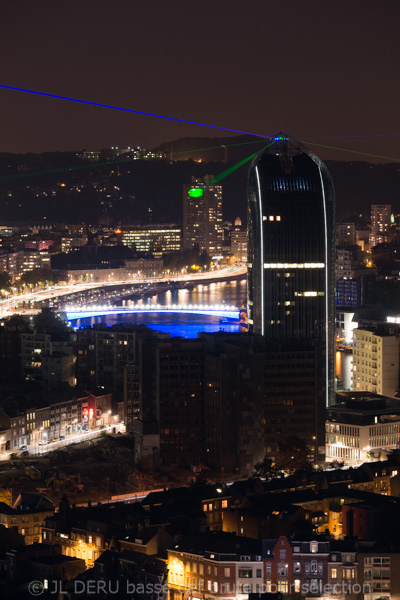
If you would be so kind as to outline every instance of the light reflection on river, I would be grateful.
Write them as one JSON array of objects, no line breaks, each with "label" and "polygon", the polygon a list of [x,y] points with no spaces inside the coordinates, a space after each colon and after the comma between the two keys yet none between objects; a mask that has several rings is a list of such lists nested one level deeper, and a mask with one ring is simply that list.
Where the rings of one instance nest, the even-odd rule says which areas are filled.
[{"label": "light reflection on river", "polygon": [[181,305],[194,304],[221,304],[232,305],[239,308],[246,303],[247,285],[246,279],[238,281],[234,281],[211,283],[206,285],[200,284],[191,289],[180,289],[171,290],[157,294],[148,299],[143,300],[145,305],[148,302],[154,304],[177,304]]},{"label": "light reflection on river", "polygon": [[[164,332],[169,332],[173,336],[178,336],[195,338],[200,331],[214,332],[223,329],[227,331],[239,331],[239,324],[220,323],[219,317],[202,316],[181,314],[157,314],[139,313],[132,315],[111,315],[81,319],[73,323],[76,328],[97,323],[105,323],[110,326],[119,323],[144,323],[150,328]],[[181,305],[196,304],[217,305],[222,304],[235,306],[239,308],[246,304],[247,288],[246,280],[222,282],[206,284],[200,284],[190,289],[178,289],[170,290],[150,296],[139,297],[133,298],[134,304],[158,304],[162,305],[173,304]],[[352,390],[352,354],[341,352],[336,352],[336,376],[339,389]]]},{"label": "light reflection on river", "polygon": [[[222,330],[229,332],[236,332],[240,331],[238,323],[220,323],[220,318],[200,315],[150,313],[134,314],[110,315],[80,319],[72,323],[74,327],[81,327],[98,323],[104,323],[109,326],[122,323],[143,323],[150,328],[177,336],[192,338],[197,337],[197,333],[202,331],[213,332]],[[175,289],[156,294],[133,299],[135,304],[158,304],[163,305],[176,304],[181,306],[191,304],[219,305],[223,304],[239,308],[246,304],[247,288],[246,280],[220,282],[205,284],[200,284],[190,289]],[[123,303],[128,305],[128,300]]]}]

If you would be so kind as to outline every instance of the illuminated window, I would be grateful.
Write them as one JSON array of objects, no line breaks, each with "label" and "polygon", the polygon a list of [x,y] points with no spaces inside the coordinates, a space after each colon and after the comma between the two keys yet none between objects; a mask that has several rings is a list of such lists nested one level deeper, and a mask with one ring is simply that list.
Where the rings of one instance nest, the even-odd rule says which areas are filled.
[{"label": "illuminated window", "polygon": [[282,581],[278,581],[278,591],[280,592],[287,593],[288,591],[288,581],[286,580],[280,580]]},{"label": "illuminated window", "polygon": [[239,569],[239,577],[242,578],[252,578],[252,569]]},{"label": "illuminated window", "polygon": [[337,570],[336,568],[332,568],[331,573],[331,577],[332,579],[336,579],[337,577]]}]

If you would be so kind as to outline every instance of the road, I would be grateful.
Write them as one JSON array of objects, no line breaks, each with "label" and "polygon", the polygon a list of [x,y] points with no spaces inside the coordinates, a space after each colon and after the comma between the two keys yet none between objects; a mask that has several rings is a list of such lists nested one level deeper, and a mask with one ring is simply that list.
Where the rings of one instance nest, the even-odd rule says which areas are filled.
[{"label": "road", "polygon": [[35,302],[48,301],[61,297],[94,289],[111,287],[115,287],[121,285],[141,285],[150,283],[155,284],[163,282],[179,282],[186,283],[191,282],[196,283],[205,280],[219,280],[235,276],[245,275],[247,268],[243,266],[231,266],[214,271],[196,274],[172,275],[168,275],[159,278],[139,279],[104,282],[90,282],[53,286],[46,289],[19,295],[10,296],[6,299],[0,301],[0,317],[5,317],[14,314],[23,314],[29,311],[18,306],[24,302],[35,303]]},{"label": "road", "polygon": [[[40,445],[42,444],[32,444],[28,446],[28,450],[30,457],[41,455],[45,455],[45,454],[72,444],[89,441],[99,437],[104,433],[109,433],[113,430],[117,433],[125,433],[125,427],[122,423],[118,423],[98,429],[91,430],[86,433],[81,433],[74,435],[66,436],[64,440],[59,440]],[[23,451],[18,448],[13,450],[0,452],[0,460],[9,460],[12,453],[15,454],[21,455]]]}]

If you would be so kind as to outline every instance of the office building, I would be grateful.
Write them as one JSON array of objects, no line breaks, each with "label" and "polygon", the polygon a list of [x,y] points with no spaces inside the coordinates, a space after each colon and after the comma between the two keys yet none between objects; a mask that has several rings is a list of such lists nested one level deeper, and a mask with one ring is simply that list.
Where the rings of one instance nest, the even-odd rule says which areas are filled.
[{"label": "office building", "polygon": [[183,248],[187,250],[196,249],[201,252],[205,251],[212,257],[221,255],[222,251],[222,186],[213,183],[213,176],[207,175],[203,178],[192,177],[192,183],[183,186]]},{"label": "office building", "polygon": [[203,456],[204,406],[204,342],[200,340],[176,338],[168,339],[161,339],[161,334],[159,338],[141,339],[138,344],[139,390],[138,398],[131,396],[131,403],[132,418],[128,426],[133,422],[136,438],[136,461],[142,465],[147,464],[156,465],[159,459],[163,464],[198,464],[202,462]]},{"label": "office building", "polygon": [[358,308],[362,306],[364,301],[364,278],[360,276],[355,279],[338,279],[336,282],[336,303],[337,307],[346,308]]},{"label": "office building", "polygon": [[181,243],[182,231],[180,227],[175,225],[150,225],[152,226],[132,227],[123,227],[117,230],[117,240],[130,248],[136,252],[143,253],[151,253],[156,257],[160,257],[165,253],[176,252],[181,250]]},{"label": "office building", "polygon": [[247,230],[243,227],[234,225],[236,226],[231,230],[230,234],[231,244],[231,252],[235,261],[245,263],[247,259]]},{"label": "office building", "polygon": [[336,305],[340,307],[347,307],[352,308],[361,307],[363,303],[364,285],[364,276],[370,272],[363,267],[363,258],[362,251],[358,245],[348,245],[350,244],[336,247]]},{"label": "office building", "polygon": [[355,279],[363,270],[363,257],[361,249],[357,244],[353,246],[341,246],[336,248],[336,279]]},{"label": "office building", "polygon": [[379,459],[382,451],[393,450],[399,448],[400,440],[400,403],[396,400],[368,392],[351,392],[337,394],[338,403],[330,407],[327,412],[326,431],[326,461],[343,461],[346,465],[357,466],[369,460]]},{"label": "office building", "polygon": [[336,241],[338,246],[352,246],[356,244],[356,226],[354,222],[341,222],[337,223],[336,230]]},{"label": "office building", "polygon": [[371,221],[370,244],[370,249],[381,243],[390,242],[389,231],[391,224],[391,204],[381,204],[379,205],[371,205]]},{"label": "office building", "polygon": [[205,460],[211,467],[220,471],[250,474],[255,464],[264,458],[263,383],[264,340],[255,335],[220,333],[199,335],[205,342],[205,379],[204,434]]},{"label": "office building", "polygon": [[[335,327],[334,296],[335,275],[334,270],[334,190],[330,175],[323,162],[298,142],[280,134],[275,139],[274,143],[262,151],[254,158],[250,168],[248,190],[248,300],[249,330],[262,335],[270,342],[283,342],[288,352],[291,344],[295,347],[300,340],[305,346],[309,345],[318,355],[318,367],[312,387],[318,385],[320,393],[315,398],[315,405],[306,407],[310,415],[315,416],[316,457],[323,455],[323,415],[325,406],[333,403],[334,387],[334,331]],[[296,422],[296,410],[292,410],[290,420]]]},{"label": "office building", "polygon": [[324,454],[325,391],[324,378],[323,349],[319,341],[314,342],[302,340],[282,342],[266,342],[264,361],[264,380],[263,384],[264,398],[264,442],[265,456],[273,460],[277,459],[280,443],[287,438],[294,436],[303,439],[308,449],[308,461],[318,460]]}]

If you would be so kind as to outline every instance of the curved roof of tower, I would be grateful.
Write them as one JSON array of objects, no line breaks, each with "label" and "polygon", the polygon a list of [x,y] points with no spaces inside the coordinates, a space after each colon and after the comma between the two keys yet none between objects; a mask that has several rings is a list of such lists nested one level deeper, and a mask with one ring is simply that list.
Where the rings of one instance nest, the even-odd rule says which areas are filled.
[{"label": "curved roof of tower", "polygon": [[285,157],[289,159],[296,156],[304,155],[308,157],[320,167],[324,170],[329,173],[328,169],[322,160],[316,155],[305,145],[295,138],[284,132],[278,131],[273,137],[269,139],[269,143],[260,150],[254,158],[251,164],[252,167],[261,159],[263,155],[278,156]]}]

